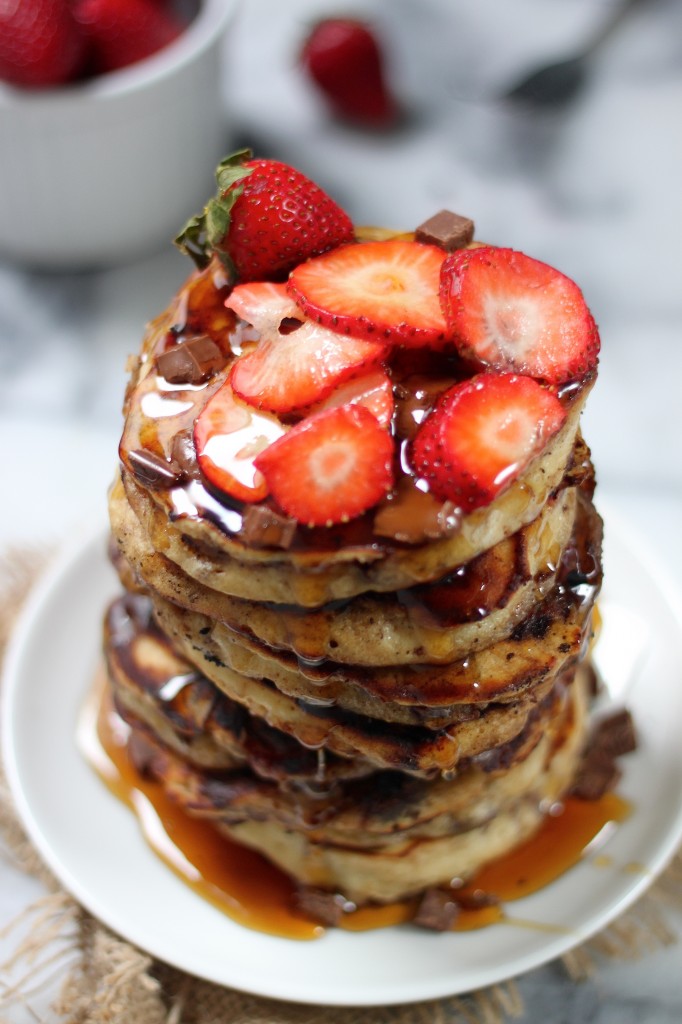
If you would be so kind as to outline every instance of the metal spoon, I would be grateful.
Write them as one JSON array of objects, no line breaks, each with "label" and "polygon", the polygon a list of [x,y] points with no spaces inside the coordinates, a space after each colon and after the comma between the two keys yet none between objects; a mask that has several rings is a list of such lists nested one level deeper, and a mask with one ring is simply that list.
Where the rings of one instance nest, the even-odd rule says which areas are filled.
[{"label": "metal spoon", "polygon": [[595,51],[624,19],[643,0],[624,0],[619,5],[615,6],[601,26],[579,54],[538,68],[529,74],[524,75],[515,85],[504,94],[503,99],[549,108],[567,105],[575,98],[584,86],[589,72],[589,61]]}]

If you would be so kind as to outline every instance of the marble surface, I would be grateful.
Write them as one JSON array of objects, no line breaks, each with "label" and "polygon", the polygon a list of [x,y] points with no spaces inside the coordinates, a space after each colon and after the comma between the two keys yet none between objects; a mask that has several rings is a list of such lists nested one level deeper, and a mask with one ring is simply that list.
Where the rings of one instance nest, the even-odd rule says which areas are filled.
[{"label": "marble surface", "polygon": [[[599,380],[584,416],[584,432],[593,450],[601,490],[674,577],[682,577],[682,344],[682,132],[682,7],[677,0],[650,0],[639,7],[596,56],[585,92],[567,110],[551,115],[512,108],[497,98],[521,71],[546,58],[565,56],[585,40],[612,6],[607,0],[450,0],[344,1],[342,8],[374,19],[386,42],[393,79],[409,116],[401,132],[377,137],[334,123],[295,65],[305,29],[315,17],[338,8],[331,0],[249,0],[226,42],[222,87],[235,131],[224,148],[247,142],[259,153],[293,162],[330,191],[356,220],[406,228],[445,206],[475,218],[478,237],[518,248],[558,266],[580,282],[600,326],[603,346]],[[0,426],[4,480],[0,505],[0,545],[55,545],[105,513],[105,492],[115,464],[126,356],[136,350],[145,322],[159,311],[190,269],[170,245],[161,252],[142,255],[126,266],[69,275],[34,271],[7,260],[0,264]],[[588,983],[572,984],[556,964],[537,970],[519,982],[527,1007],[523,1021],[671,1024],[682,1019],[679,944],[634,963],[605,965]],[[38,886],[0,860],[0,927],[39,892]],[[7,1021],[52,1020],[49,990],[34,997],[31,1011],[14,1007]],[[682,938],[682,917],[671,910],[672,926]]]}]

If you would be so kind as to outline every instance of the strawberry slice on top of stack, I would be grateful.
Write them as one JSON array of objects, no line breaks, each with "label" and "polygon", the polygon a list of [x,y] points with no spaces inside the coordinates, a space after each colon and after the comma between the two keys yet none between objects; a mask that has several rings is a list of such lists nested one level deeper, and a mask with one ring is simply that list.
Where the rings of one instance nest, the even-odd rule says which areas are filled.
[{"label": "strawberry slice on top of stack", "polygon": [[[238,355],[222,388],[199,418],[194,433],[200,467],[219,492],[242,501],[262,501],[266,495],[301,525],[331,525],[361,515],[390,495],[401,472],[418,477],[422,487],[466,512],[489,503],[520,474],[563,425],[571,382],[588,380],[596,368],[600,342],[595,322],[577,285],[559,271],[514,250],[469,242],[453,249],[451,242],[383,232],[356,233],[350,218],[326,193],[295,168],[242,151],[224,160],[217,171],[218,193],[185,227],[175,242],[203,269],[213,260],[220,261],[232,285],[224,305],[257,337]],[[269,415],[280,425],[269,441],[263,432],[247,452],[256,486],[245,487],[205,454],[208,442],[235,420],[234,414],[215,415],[222,402],[231,411],[237,402],[246,415]],[[427,365],[446,381],[453,379],[406,444],[395,429],[393,393],[406,369]],[[306,453],[335,446],[338,458],[306,461]],[[342,461],[347,475],[336,475]]]}]

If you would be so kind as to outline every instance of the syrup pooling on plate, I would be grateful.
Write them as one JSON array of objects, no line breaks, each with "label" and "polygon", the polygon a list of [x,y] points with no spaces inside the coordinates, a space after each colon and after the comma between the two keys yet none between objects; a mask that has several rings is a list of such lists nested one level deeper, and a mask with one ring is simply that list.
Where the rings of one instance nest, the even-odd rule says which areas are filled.
[{"label": "syrup pooling on plate", "polygon": [[320,933],[320,926],[296,914],[292,897],[293,886],[285,876],[261,857],[238,845],[224,840],[209,823],[189,818],[169,798],[158,783],[145,779],[137,771],[128,755],[127,747],[130,731],[104,695],[103,681],[99,680],[82,712],[78,732],[78,742],[83,753],[114,795],[130,807],[137,817],[146,841],[163,862],[202,898],[209,901],[237,922],[263,932],[299,939],[312,939]]},{"label": "syrup pooling on plate", "polygon": [[[220,844],[207,821],[196,822],[170,801],[159,786],[139,774],[133,764],[145,767],[144,738],[133,738],[137,751],[131,763],[126,752],[130,731],[99,692],[93,695],[93,704],[102,700],[97,723],[91,706],[83,717],[80,739],[90,761],[112,786],[111,773],[124,775],[128,786],[139,787],[157,806],[157,812],[171,820],[173,838],[182,856],[171,856],[166,846],[153,839],[157,853],[185,878],[187,861],[194,863],[202,878],[198,892],[208,891],[211,899],[238,919],[268,931],[282,928],[284,909],[278,904],[274,916],[263,920],[263,906],[245,907],[247,896],[241,881],[230,878],[236,854],[227,840],[224,864]],[[576,863],[607,821],[620,821],[627,813],[626,803],[612,794],[591,803],[570,799],[555,807],[537,837],[464,884],[453,882],[452,895],[464,909],[458,915],[456,927],[460,931],[506,919],[506,912],[498,904],[536,890]],[[145,692],[157,695],[177,725],[179,719],[185,736],[196,730],[197,699],[182,692],[195,690],[201,681],[186,672],[150,619],[148,600],[129,596],[114,603],[110,615],[116,649],[126,671]],[[368,906],[350,914],[346,900],[341,925],[352,930],[381,927],[409,920],[415,915],[418,901],[410,900],[381,908]],[[325,758],[317,761],[313,783],[322,816],[327,798],[334,800],[334,784],[325,786]],[[293,915],[298,930],[300,911],[294,912],[296,888],[289,884],[274,894]],[[203,680],[206,695],[198,711],[199,723],[206,722],[211,703],[210,688]],[[144,649],[151,640],[160,643],[166,657],[145,659]],[[255,856],[248,875],[259,877],[260,858]],[[551,699],[566,706],[566,689]],[[112,788],[134,808],[137,800]],[[237,862],[241,872],[248,854],[243,850]],[[143,813],[140,820],[149,837],[148,820]],[[397,783],[386,780],[395,796]],[[558,732],[553,743],[560,746],[562,732]],[[196,876],[190,871],[188,878],[195,888]],[[571,731],[571,716],[562,728]],[[315,816],[308,819],[309,828],[315,826]],[[363,802],[356,791],[353,802]],[[379,785],[369,780],[370,791]],[[290,774],[295,766],[283,766]],[[199,703],[204,690],[199,686]]]},{"label": "syrup pooling on plate", "polygon": [[[320,924],[297,909],[297,885],[262,857],[220,835],[209,822],[190,817],[167,796],[160,784],[144,777],[135,766],[128,750],[131,731],[109,702],[103,676],[98,678],[79,719],[78,740],[81,751],[115,796],[134,811],[146,840],[157,856],[194,891],[237,922],[260,931],[293,939],[313,939],[323,934]],[[454,879],[450,893],[461,906],[451,930],[464,931],[504,922],[509,915],[503,904],[531,894],[555,880],[594,850],[605,831],[626,819],[631,810],[626,800],[610,792],[594,802],[569,798],[554,807],[535,836],[511,853],[495,861],[466,883]],[[355,907],[346,900],[339,925],[351,931],[361,931],[410,922],[417,912],[418,900],[407,900],[384,906]]]}]

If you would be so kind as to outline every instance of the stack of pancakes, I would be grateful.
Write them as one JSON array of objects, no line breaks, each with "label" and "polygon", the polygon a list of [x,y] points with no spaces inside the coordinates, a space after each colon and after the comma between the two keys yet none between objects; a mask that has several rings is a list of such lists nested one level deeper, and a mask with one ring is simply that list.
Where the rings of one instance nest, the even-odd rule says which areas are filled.
[{"label": "stack of pancakes", "polygon": [[[550,806],[570,789],[584,744],[592,680],[586,656],[601,573],[601,524],[592,504],[594,474],[578,423],[593,377],[573,384],[561,395],[568,417],[549,443],[492,502],[467,514],[421,490],[406,471],[387,501],[348,523],[316,529],[295,523],[266,501],[247,505],[218,494],[202,476],[193,447],[192,426],[201,409],[226,378],[249,329],[223,305],[229,289],[216,263],[190,277],[165,313],[150,326],[127,388],[119,474],[109,497],[115,562],[126,591],[106,613],[105,654],[114,706],[131,726],[136,763],[159,780],[189,814],[209,818],[226,836],[262,852],[303,886],[340,894],[357,905],[398,900],[473,874],[535,832]],[[393,365],[396,435],[405,438],[451,380],[446,360],[413,352]],[[173,383],[159,356],[189,341],[200,370]]]}]

